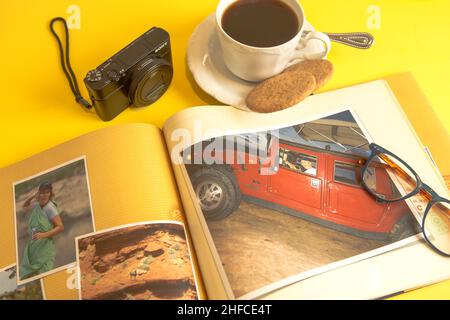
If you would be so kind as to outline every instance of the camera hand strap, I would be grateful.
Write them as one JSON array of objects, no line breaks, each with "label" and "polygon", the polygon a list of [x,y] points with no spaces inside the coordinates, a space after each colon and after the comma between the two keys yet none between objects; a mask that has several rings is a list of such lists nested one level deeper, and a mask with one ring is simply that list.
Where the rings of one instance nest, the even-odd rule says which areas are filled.
[{"label": "camera hand strap", "polygon": [[[65,18],[58,17],[51,20],[50,24],[50,28],[52,33],[55,37],[58,43],[60,53],[60,57],[61,65],[63,69],[65,75],[69,82],[70,87],[75,97],[76,102],[80,104],[87,109],[91,109],[92,105],[85,99],[81,95],[78,85],[76,77],[70,64],[69,49],[69,32]],[[64,53],[63,46],[60,38],[57,34],[54,29],[54,23],[60,20],[63,24],[65,32],[66,41],[65,56]]]}]

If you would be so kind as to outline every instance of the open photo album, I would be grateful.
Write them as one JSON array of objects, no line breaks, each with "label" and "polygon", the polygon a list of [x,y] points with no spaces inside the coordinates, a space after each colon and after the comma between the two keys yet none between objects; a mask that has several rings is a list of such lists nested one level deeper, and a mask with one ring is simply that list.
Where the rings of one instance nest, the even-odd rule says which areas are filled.
[{"label": "open photo album", "polygon": [[[0,299],[126,299],[375,299],[450,278],[450,258],[445,256],[450,246],[450,207],[444,200],[432,204],[428,192],[418,189],[423,183],[440,197],[448,199],[448,191],[443,176],[450,175],[450,166],[443,160],[450,150],[450,140],[438,123],[429,123],[434,138],[423,144],[421,131],[415,126],[422,116],[406,113],[410,100],[417,112],[431,111],[422,101],[420,90],[410,75],[400,75],[388,81],[380,80],[310,96],[294,107],[270,114],[251,113],[226,106],[209,106],[188,108],[172,116],[161,129],[144,123],[112,126],[79,137],[6,168],[0,169],[1,210],[0,239]],[[406,85],[410,94],[400,90]]]}]

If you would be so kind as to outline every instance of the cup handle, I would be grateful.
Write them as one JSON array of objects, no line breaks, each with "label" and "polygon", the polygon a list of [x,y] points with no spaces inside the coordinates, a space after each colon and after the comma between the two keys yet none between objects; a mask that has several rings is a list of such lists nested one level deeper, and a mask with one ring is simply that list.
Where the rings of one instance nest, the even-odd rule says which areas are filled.
[{"label": "cup handle", "polygon": [[[330,39],[326,34],[316,31],[310,31],[305,37],[301,39],[288,66],[295,64],[299,60],[306,60],[321,59],[325,58],[328,54],[331,48],[331,44]],[[314,39],[321,41],[323,45],[323,50],[319,52],[304,52],[303,48],[306,48],[309,41]]]}]

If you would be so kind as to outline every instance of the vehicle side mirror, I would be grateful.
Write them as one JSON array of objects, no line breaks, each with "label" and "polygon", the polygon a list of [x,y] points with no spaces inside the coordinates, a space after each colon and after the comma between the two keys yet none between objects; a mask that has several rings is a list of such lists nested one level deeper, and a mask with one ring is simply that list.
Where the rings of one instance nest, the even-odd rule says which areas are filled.
[{"label": "vehicle side mirror", "polygon": [[260,163],[259,170],[259,174],[264,175],[272,175],[277,173],[279,169],[279,141],[277,137],[273,136],[272,136],[269,143],[268,142],[267,153],[265,159],[261,159],[259,163]]}]

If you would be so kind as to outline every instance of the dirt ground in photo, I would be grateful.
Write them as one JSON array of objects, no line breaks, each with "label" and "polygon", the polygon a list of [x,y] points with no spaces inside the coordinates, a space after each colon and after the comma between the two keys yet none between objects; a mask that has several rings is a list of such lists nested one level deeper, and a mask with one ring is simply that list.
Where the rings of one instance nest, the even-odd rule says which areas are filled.
[{"label": "dirt ground in photo", "polygon": [[242,201],[239,208],[227,218],[217,221],[208,221],[208,226],[210,230],[235,296],[238,297],[274,282],[299,273],[372,250],[387,244],[386,242],[365,239],[336,231],[302,219]]},{"label": "dirt ground in photo", "polygon": [[197,295],[192,266],[183,227],[175,224],[149,224],[129,227],[84,238],[79,241],[79,263],[81,278],[81,291],[82,299],[93,300],[101,299],[126,300],[171,299],[197,299]]}]

